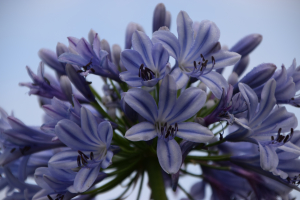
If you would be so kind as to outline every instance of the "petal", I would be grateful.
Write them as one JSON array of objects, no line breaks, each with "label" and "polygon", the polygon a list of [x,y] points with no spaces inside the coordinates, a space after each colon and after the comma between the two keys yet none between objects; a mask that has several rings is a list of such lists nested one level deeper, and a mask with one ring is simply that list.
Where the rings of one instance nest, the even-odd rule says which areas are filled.
[{"label": "petal", "polygon": [[88,138],[94,142],[94,143],[99,144],[100,144],[99,142],[100,138],[98,137],[97,130],[97,125],[98,125],[95,117],[90,110],[89,110],[83,106],[81,108],[81,115],[80,113],[81,121],[81,127],[84,132]]},{"label": "petal", "polygon": [[75,151],[67,150],[68,151],[64,151],[57,153],[53,156],[51,158],[48,163],[49,165],[50,166],[54,168],[67,169],[73,169],[78,167],[77,161],[78,153],[79,152]]},{"label": "petal", "polygon": [[207,142],[213,138],[214,136],[214,135],[208,128],[201,125],[197,123],[191,122],[185,122],[183,123],[179,123],[178,126],[178,130],[176,136],[186,140],[191,141],[197,143],[203,143]]},{"label": "petal", "polygon": [[269,146],[263,146],[259,143],[258,142],[260,153],[260,164],[263,170],[270,171],[275,170],[278,165],[279,161],[278,157],[275,150],[276,150],[276,148]]},{"label": "petal", "polygon": [[137,75],[133,73],[131,72],[133,71],[125,71],[121,73],[120,72],[120,76],[119,74],[121,80],[125,82],[129,85],[133,87],[139,87],[143,86],[141,77],[140,77]]},{"label": "petal", "polygon": [[248,55],[251,52],[259,45],[262,40],[262,35],[258,34],[251,34],[246,36],[237,42],[229,51],[236,52],[239,54],[244,57]]},{"label": "petal", "polygon": [[209,61],[207,65],[207,69],[210,69],[212,66],[211,56],[213,56],[215,60],[214,69],[219,69],[228,66],[236,64],[240,59],[241,57],[240,55],[234,52],[224,51],[226,50],[221,50],[217,52],[207,55],[206,56],[206,57]]},{"label": "petal", "polygon": [[197,78],[200,80],[209,88],[214,95],[216,97],[219,99],[221,98],[223,90],[223,87],[227,92],[228,88],[228,84],[224,77],[220,74],[218,72],[212,71],[210,73],[203,75]]},{"label": "petal", "polygon": [[214,22],[208,21],[209,20],[204,20],[199,24],[199,28],[197,30],[197,34],[193,43],[193,45],[189,52],[187,60],[196,60],[199,56],[201,54],[205,55],[217,44],[220,37],[220,31]]},{"label": "petal", "polygon": [[46,49],[40,49],[38,53],[39,56],[42,61],[47,65],[58,72],[62,74],[65,74],[64,64],[60,63],[58,60],[57,55],[53,51]]},{"label": "petal", "polygon": [[51,175],[48,168],[46,167],[40,167],[36,169],[34,175],[34,179],[37,184],[38,185],[44,189],[51,190],[53,189],[44,181],[43,176],[44,175],[49,175],[49,176]]},{"label": "petal", "polygon": [[107,153],[101,164],[101,166],[104,170],[105,169],[112,163],[113,152],[111,151],[107,151]]},{"label": "petal", "polygon": [[152,38],[153,43],[161,43],[163,46],[173,58],[178,59],[180,54],[180,48],[178,40],[175,35],[168,30],[160,30],[155,32],[154,31]]},{"label": "petal", "polygon": [[274,79],[270,79],[265,85],[262,91],[261,95],[261,99],[258,112],[257,111],[256,115],[250,123],[250,127],[253,125],[260,125],[262,122],[269,114],[272,110],[274,106],[276,103],[276,99],[274,95],[276,87],[276,82]]},{"label": "petal", "polygon": [[93,38],[93,40],[92,44],[94,53],[100,58],[101,46],[100,38],[99,37],[97,32]]},{"label": "petal", "polygon": [[137,51],[133,50],[123,50],[121,54],[121,61],[126,69],[129,71],[137,72],[136,73],[137,76],[138,74],[139,69],[142,64],[145,64],[142,57],[141,56]]},{"label": "petal", "polygon": [[199,88],[192,87],[187,89],[186,89],[180,96],[177,100],[171,113],[167,116],[166,121],[171,124],[175,123],[175,122],[179,123],[188,119],[196,114],[202,107],[206,101],[207,96],[205,92]]},{"label": "petal", "polygon": [[98,126],[98,135],[100,139],[103,143],[105,143],[107,148],[109,147],[112,140],[113,134],[113,130],[111,124],[107,121],[103,121],[105,122],[101,122]]},{"label": "petal", "polygon": [[72,121],[66,119],[62,119],[64,120],[59,121],[57,125],[55,126],[55,130],[56,134],[60,140],[61,141],[69,147],[75,150],[88,151],[93,151],[97,150],[97,144],[90,138],[85,134],[77,124]]},{"label": "petal", "polygon": [[65,63],[66,63],[82,66],[87,65],[85,64],[89,62],[90,61],[84,58],[80,55],[78,55],[68,52],[66,52],[59,56],[58,61]]},{"label": "petal", "polygon": [[96,59],[94,55],[94,52],[91,46],[85,38],[81,38],[78,42],[76,46],[76,49],[77,53],[89,61],[83,65],[85,65],[89,62],[91,58]]},{"label": "petal", "polygon": [[155,68],[155,71],[159,71],[159,72],[163,70],[166,66],[166,63],[167,65],[169,59],[169,55],[167,51],[162,45],[163,44],[158,43],[154,45],[153,44],[152,51],[152,55]]},{"label": "petal", "polygon": [[157,117],[157,107],[156,103],[153,98],[149,93],[144,90],[137,88],[132,88],[134,89],[130,89],[125,95],[124,99],[127,104],[138,113],[147,120],[153,123],[156,121]]},{"label": "petal", "polygon": [[186,85],[189,80],[189,76],[182,72],[179,67],[175,67],[170,74],[174,77],[176,84],[177,90],[181,89],[182,88]]},{"label": "petal", "polygon": [[74,182],[74,189],[79,192],[84,192],[90,188],[94,183],[99,173],[100,167],[100,165],[96,166],[98,167],[92,168],[84,168],[80,169],[80,170],[76,176]]},{"label": "petal", "polygon": [[62,191],[67,190],[65,189],[73,183],[73,181],[61,181],[57,179],[54,177],[46,175],[43,175],[43,178],[47,185],[48,184],[53,190],[58,191]]},{"label": "petal", "polygon": [[239,88],[239,89],[245,100],[248,108],[249,121],[250,119],[250,122],[255,115],[257,109],[258,103],[258,99],[256,94],[248,85],[241,83],[238,84]]},{"label": "petal", "polygon": [[292,153],[297,155],[300,156],[300,147],[290,142],[288,142],[283,145],[277,148],[282,150],[283,150],[283,151]]},{"label": "petal", "polygon": [[193,38],[194,32],[192,26],[193,22],[190,18],[188,14],[184,11],[180,11],[177,17],[177,25],[178,39],[180,47],[180,58],[185,58],[189,51],[191,47],[194,40],[194,36]]},{"label": "petal", "polygon": [[153,124],[149,122],[142,122],[140,123],[135,125],[128,130],[126,132],[125,136],[128,140],[135,141],[147,141],[152,139],[157,136],[157,132],[156,132],[154,124]]},{"label": "petal", "polygon": [[132,36],[132,43],[133,49],[137,51],[141,56],[144,62],[147,67],[152,68],[154,64],[153,62],[152,53],[152,49],[153,45],[152,42],[148,36],[143,32],[139,31],[135,31]]},{"label": "petal", "polygon": [[166,75],[161,84],[159,94],[159,108],[158,113],[159,119],[157,120],[163,121],[166,117],[171,111],[176,101],[177,96],[177,92],[175,80],[174,80],[173,76],[169,75]]},{"label": "petal", "polygon": [[159,138],[157,144],[157,154],[160,165],[164,171],[170,174],[174,174],[178,172],[182,163],[182,159],[180,146],[178,144],[174,139],[167,141],[166,142],[163,138]]}]

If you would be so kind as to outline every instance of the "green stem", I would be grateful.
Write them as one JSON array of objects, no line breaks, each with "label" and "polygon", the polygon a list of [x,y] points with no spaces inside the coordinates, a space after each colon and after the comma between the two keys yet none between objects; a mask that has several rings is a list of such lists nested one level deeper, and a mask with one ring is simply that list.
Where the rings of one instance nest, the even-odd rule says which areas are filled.
[{"label": "green stem", "polygon": [[162,177],[161,167],[160,166],[157,158],[155,157],[154,157],[146,160],[146,167],[149,179],[149,185],[151,189],[151,199],[158,200],[166,200],[168,199],[166,195],[165,190],[164,181]]},{"label": "green stem", "polygon": [[190,200],[194,200],[194,198],[181,186],[178,182],[178,186],[185,194]]},{"label": "green stem", "polygon": [[139,189],[137,197],[137,200],[141,199],[140,198],[141,193],[143,184],[144,176],[144,171],[142,171],[142,176]]},{"label": "green stem", "polygon": [[90,84],[90,88],[93,94],[95,95],[96,99],[97,99],[101,102],[102,102],[102,98],[101,97],[91,85]]},{"label": "green stem", "polygon": [[119,99],[121,99],[121,96],[119,92],[111,79],[109,79],[112,86],[113,86],[114,90],[116,93]]},{"label": "green stem", "polygon": [[223,167],[211,165],[202,163],[200,163],[200,165],[214,169],[221,170],[229,171],[231,168],[229,167]]}]

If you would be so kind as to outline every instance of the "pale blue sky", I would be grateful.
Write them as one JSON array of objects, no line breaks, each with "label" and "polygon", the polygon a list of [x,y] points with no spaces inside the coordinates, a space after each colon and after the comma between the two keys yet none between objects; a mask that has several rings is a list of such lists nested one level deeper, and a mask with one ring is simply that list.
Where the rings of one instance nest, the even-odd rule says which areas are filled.
[{"label": "pale blue sky", "polygon": [[[242,37],[251,33],[259,33],[263,35],[263,40],[257,50],[250,55],[250,69],[264,62],[271,62],[279,67],[283,64],[290,66],[294,57],[300,62],[300,28],[299,24],[300,14],[300,1],[296,0],[242,0],[214,0],[206,1],[196,0],[176,1],[172,0],[166,1],[117,0],[103,1],[87,0],[83,1],[73,0],[68,0],[35,1],[31,0],[23,1],[14,1],[2,0],[0,4],[0,57],[1,61],[0,72],[0,105],[8,112],[14,111],[15,115],[27,124],[32,125],[42,125],[41,117],[43,113],[38,104],[36,96],[27,96],[28,89],[18,86],[18,82],[26,82],[30,80],[25,69],[26,64],[35,72],[38,66],[39,60],[37,53],[40,48],[47,48],[55,50],[57,42],[67,43],[66,36],[86,37],[91,28],[98,32],[101,38],[105,38],[110,44],[119,44],[124,48],[125,29],[128,23],[132,21],[141,24],[148,35],[151,35],[153,10],[157,3],[163,2],[172,15],[171,31],[176,34],[176,16],[180,10],[185,10],[193,20],[200,21],[206,19],[214,21],[221,30],[221,43],[230,47]],[[95,87],[101,90],[101,80],[97,77],[91,78]],[[188,189],[195,181],[187,181],[181,183]],[[295,112],[300,119],[299,109],[289,107],[289,110]],[[147,199],[149,192],[145,188],[143,195]],[[230,66],[225,72],[225,76],[229,76]],[[180,192],[177,198],[184,197]],[[48,67],[46,71],[52,71]]]}]

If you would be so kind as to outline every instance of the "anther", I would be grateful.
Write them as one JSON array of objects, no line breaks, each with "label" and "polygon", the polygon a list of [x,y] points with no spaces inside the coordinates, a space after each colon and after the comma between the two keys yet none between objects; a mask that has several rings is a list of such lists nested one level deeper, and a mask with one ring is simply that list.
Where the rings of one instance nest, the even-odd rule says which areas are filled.
[{"label": "anther", "polygon": [[53,200],[51,196],[49,195],[47,195],[47,196],[49,200]]},{"label": "anther", "polygon": [[85,159],[89,159],[89,157],[85,155],[82,151],[78,150],[78,153],[82,156],[83,155]]},{"label": "anther", "polygon": [[90,158],[92,161],[94,157],[93,152],[90,152]]},{"label": "anther", "polygon": [[[194,63],[194,68],[197,69],[197,64],[195,60]],[[200,65],[200,62],[199,63]]]},{"label": "anther", "polygon": [[279,135],[281,132],[282,128],[279,128],[278,133]]},{"label": "anther", "polygon": [[287,135],[284,140],[283,142],[286,143],[289,138],[289,135]]},{"label": "anther", "polygon": [[78,167],[81,167],[80,156],[78,154],[77,161]]},{"label": "anther", "polygon": [[10,153],[13,153],[16,149],[17,148],[12,148],[14,149],[11,149]]},{"label": "anther", "polygon": [[271,136],[271,140],[273,141],[274,140],[274,136]]}]

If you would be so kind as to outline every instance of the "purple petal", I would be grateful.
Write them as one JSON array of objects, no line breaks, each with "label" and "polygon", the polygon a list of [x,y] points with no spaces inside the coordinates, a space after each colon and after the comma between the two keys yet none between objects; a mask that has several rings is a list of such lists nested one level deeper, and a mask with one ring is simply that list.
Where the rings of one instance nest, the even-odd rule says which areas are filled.
[{"label": "purple petal", "polygon": [[194,39],[194,32],[192,27],[193,23],[188,14],[184,11],[180,11],[177,17],[177,25],[178,39],[180,47],[180,58],[185,58],[188,53],[193,43]]},{"label": "purple petal", "polygon": [[270,79],[265,85],[261,94],[261,99],[259,109],[252,121],[250,121],[250,127],[251,125],[251,124],[260,125],[262,122],[269,114],[272,110],[274,106],[276,103],[276,99],[274,95],[276,87],[276,82],[274,79]]},{"label": "purple petal", "polygon": [[109,147],[112,140],[113,134],[113,130],[111,124],[107,121],[103,121],[105,122],[101,122],[98,126],[98,136],[103,143],[105,143],[107,148]]},{"label": "purple petal", "polygon": [[89,139],[93,141],[97,144],[101,144],[99,142],[100,138],[98,136],[97,132],[97,128],[98,124],[95,117],[92,113],[91,111],[84,107],[81,107],[81,115],[80,113],[81,121],[81,127],[84,132]]},{"label": "purple petal", "polygon": [[160,165],[164,171],[170,174],[174,174],[178,172],[182,163],[182,159],[180,146],[178,144],[174,139],[167,141],[164,140],[164,138],[159,138],[157,144],[157,154]]},{"label": "purple petal", "polygon": [[102,162],[101,165],[102,168],[105,169],[112,163],[113,152],[111,151],[107,151],[107,153]]},{"label": "purple petal", "polygon": [[129,71],[132,71],[136,73],[136,75],[138,75],[138,71],[141,65],[144,64],[145,64],[141,56],[137,51],[133,50],[124,50],[121,54],[121,61],[126,69]]},{"label": "purple petal", "polygon": [[134,89],[130,89],[126,94],[124,98],[125,102],[133,109],[147,120],[153,123],[155,123],[155,122],[157,118],[157,107],[156,103],[153,98],[149,93],[144,90],[137,88],[132,88]]},{"label": "purple petal", "polygon": [[64,64],[60,63],[57,56],[53,51],[46,49],[40,49],[38,53],[39,56],[42,61],[47,65],[58,72],[62,74],[65,74]]},{"label": "purple petal", "polygon": [[160,30],[155,32],[154,31],[152,39],[153,43],[161,43],[163,46],[173,58],[178,59],[178,58],[180,54],[180,47],[178,41],[178,40],[175,35],[168,30]]},{"label": "purple petal", "polygon": [[211,56],[213,56],[215,60],[214,69],[217,69],[232,65],[236,64],[240,59],[241,57],[240,55],[234,52],[224,51],[226,50],[221,50],[216,53],[213,53],[209,55],[207,55],[207,60],[208,58],[210,62],[208,62],[207,67],[207,69],[210,69],[212,67]]},{"label": "purple petal", "polygon": [[201,125],[197,123],[191,122],[184,122],[178,124],[178,131],[176,135],[176,136],[186,140],[198,143],[203,143],[207,142],[213,138],[214,136],[214,135],[208,128]]},{"label": "purple petal", "polygon": [[80,169],[80,170],[76,176],[74,182],[74,189],[79,192],[84,192],[90,188],[94,183],[99,173],[100,167],[100,165],[96,166],[98,167],[92,168],[84,168]]},{"label": "purple petal", "polygon": [[271,146],[263,146],[259,143],[258,142],[260,153],[260,164],[262,168],[263,169],[267,171],[271,171],[275,170],[279,162],[279,160],[275,150],[277,149]]},{"label": "purple petal", "polygon": [[248,85],[241,83],[238,84],[239,88],[239,89],[245,100],[247,105],[248,109],[249,120],[253,120],[252,119],[255,115],[257,109],[258,103],[258,99],[256,94]]},{"label": "purple petal", "polygon": [[129,85],[133,87],[139,87],[143,86],[142,82],[143,82],[142,78],[135,74],[130,71],[125,71],[121,73],[120,72],[120,76],[119,74],[121,80],[125,82]]},{"label": "purple petal", "polygon": [[160,72],[164,70],[167,64],[169,59],[169,55],[167,51],[162,45],[163,44],[158,43],[156,44],[154,44],[152,50],[152,55],[155,68],[155,70]]},{"label": "purple petal", "polygon": [[95,151],[98,149],[98,145],[93,140],[93,138],[89,138],[82,130],[77,124],[72,121],[66,119],[62,119],[64,120],[59,121],[57,125],[55,126],[55,130],[56,134],[60,140],[61,141],[69,147],[70,147],[75,150],[90,151]]},{"label": "purple petal", "polygon": [[126,132],[125,136],[128,140],[135,141],[147,141],[152,139],[157,136],[157,132],[156,132],[154,124],[153,124],[149,122],[142,122],[133,126]]},{"label": "purple petal", "polygon": [[[93,50],[91,46],[86,39],[82,38],[78,41],[78,42],[76,46],[76,49],[77,53],[89,61],[87,63],[91,60],[89,59],[96,57],[93,55],[95,55]],[[85,63],[84,65],[86,65]]]},{"label": "purple petal", "polygon": [[203,75],[197,78],[200,80],[209,88],[214,95],[216,97],[219,99],[221,98],[223,90],[223,87],[227,92],[228,87],[228,83],[227,82],[223,76],[217,72],[213,71],[210,72],[210,73]]},{"label": "purple petal", "polygon": [[67,150],[68,151],[64,151],[57,153],[53,156],[51,158],[48,163],[48,165],[54,168],[65,169],[73,169],[78,167],[77,161],[78,153],[79,152],[75,151]]},{"label": "purple petal", "polygon": [[220,37],[220,31],[214,22],[208,21],[209,20],[204,20],[199,24],[199,28],[198,28],[196,37],[192,47],[189,52],[187,60],[196,60],[200,55],[201,54],[205,55],[217,44]]},{"label": "purple petal", "polygon": [[171,74],[174,78],[176,83],[177,90],[181,89],[182,88],[186,85],[189,80],[189,76],[182,72],[180,68],[178,67],[176,67],[176,68],[172,70]]},{"label": "purple petal", "polygon": [[175,104],[171,113],[167,116],[166,121],[171,124],[175,123],[175,122],[179,123],[188,119],[196,114],[202,107],[206,101],[206,93],[202,90],[199,88],[192,87],[187,89],[180,95]]},{"label": "purple petal", "polygon": [[152,50],[153,44],[149,37],[144,33],[140,31],[135,31],[132,36],[132,43],[133,49],[137,51],[141,56],[147,67],[152,68],[154,64],[153,65]]},{"label": "purple petal", "polygon": [[164,120],[166,117],[171,111],[176,101],[177,95],[177,90],[175,81],[172,75],[166,75],[161,84],[159,94],[159,103],[158,117],[160,121]]},{"label": "purple petal", "polygon": [[72,64],[82,66],[84,66],[90,61],[80,55],[77,55],[72,53],[66,52],[68,53],[62,53],[64,54],[60,55],[58,59],[60,62]]}]

